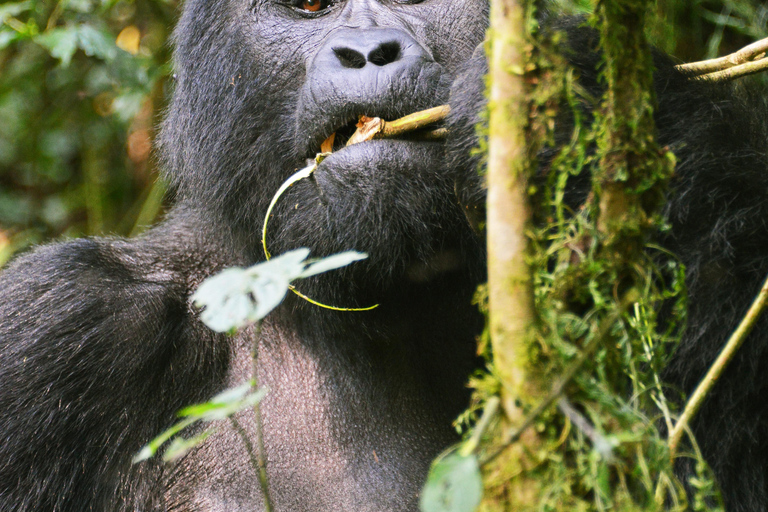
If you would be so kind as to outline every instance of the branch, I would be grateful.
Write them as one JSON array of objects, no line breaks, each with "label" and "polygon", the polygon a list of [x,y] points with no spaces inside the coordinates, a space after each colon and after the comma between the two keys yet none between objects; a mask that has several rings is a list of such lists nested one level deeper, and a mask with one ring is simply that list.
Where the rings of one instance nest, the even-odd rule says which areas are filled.
[{"label": "branch", "polygon": [[[489,66],[489,116],[487,182],[487,230],[489,314],[488,325],[493,353],[493,372],[502,385],[500,395],[505,429],[518,429],[526,420],[525,408],[547,393],[537,377],[535,349],[537,320],[534,299],[529,232],[531,228],[532,218],[528,184],[535,167],[535,155],[530,146],[529,118],[530,104],[524,74],[528,64],[526,10],[528,0],[496,0],[491,2]],[[519,441],[505,451],[505,455],[487,469],[489,474],[516,475],[489,487],[486,480],[486,492],[481,508],[488,510],[530,510],[539,502],[542,484],[530,470],[539,464],[534,454],[541,449],[542,438],[534,429],[525,429]]]},{"label": "branch", "polygon": [[[250,461],[251,465],[256,471],[258,475],[261,488],[264,496],[264,512],[271,512],[273,510],[270,497],[266,469],[266,464],[263,451],[261,431],[258,432],[260,446],[258,452],[258,457],[247,433],[240,423],[236,419],[235,415],[228,417],[231,424],[245,445]],[[261,428],[259,420],[259,429]]]},{"label": "branch", "polygon": [[[252,465],[258,476],[260,486],[263,494],[264,506],[264,512],[272,512],[273,508],[270,495],[267,471],[267,461],[260,403],[257,402],[254,406],[256,442],[256,449],[255,453],[247,435],[243,435],[244,433],[242,428],[237,422],[234,416],[230,417],[236,430],[244,440],[250,459]],[[253,336],[253,343],[251,349],[252,380],[254,389],[258,389],[258,351],[261,332],[261,323],[259,323]]]},{"label": "branch", "polygon": [[714,81],[726,81],[758,73],[763,71],[768,70],[768,58],[764,58],[762,59],[729,68],[725,70],[700,76],[699,78]]},{"label": "branch", "polygon": [[768,37],[749,45],[736,52],[726,56],[714,59],[678,65],[676,69],[687,73],[693,77],[715,81],[722,80],[729,80],[757,73],[768,69],[768,58],[766,54],[768,50]]},{"label": "branch", "polygon": [[[395,138],[409,132],[414,131],[444,120],[450,112],[450,106],[444,105],[417,112],[393,121],[386,121],[376,117],[361,116],[357,129],[345,146],[350,146],[354,144],[380,138]],[[446,130],[442,129],[427,133],[433,134],[433,138],[441,138],[440,135],[434,137],[435,131],[445,137]]]},{"label": "branch", "polygon": [[682,414],[670,435],[669,442],[670,457],[674,460],[684,431],[700,408],[708,394],[717,382],[752,329],[768,303],[768,277],[743,319],[726,344],[724,348],[688,401]]}]

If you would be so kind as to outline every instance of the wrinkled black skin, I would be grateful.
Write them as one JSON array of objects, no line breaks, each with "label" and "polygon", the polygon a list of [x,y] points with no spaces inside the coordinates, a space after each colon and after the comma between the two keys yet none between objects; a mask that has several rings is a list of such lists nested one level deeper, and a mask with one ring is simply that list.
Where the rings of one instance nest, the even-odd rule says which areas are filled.
[{"label": "wrinkled black skin", "polygon": [[[485,0],[425,0],[420,3],[349,0],[334,5],[321,16],[310,16],[272,0],[188,1],[176,32],[177,87],[162,133],[161,149],[177,201],[167,220],[136,240],[90,239],[47,245],[16,259],[0,279],[0,510],[260,511],[260,489],[242,441],[226,422],[199,448],[172,466],[153,461],[131,466],[130,458],[148,439],[173,423],[176,410],[250,378],[251,328],[231,338],[213,333],[200,323],[188,297],[202,279],[225,267],[262,261],[259,237],[264,211],[278,185],[315,152],[329,132],[362,114],[391,118],[448,101],[454,109],[448,143],[376,141],[338,152],[321,164],[315,179],[298,182],[281,200],[270,224],[269,247],[274,254],[306,245],[318,256],[355,248],[370,255],[365,262],[299,283],[300,290],[318,300],[340,306],[382,305],[369,313],[329,312],[291,296],[264,321],[259,337],[259,382],[271,390],[262,407],[271,496],[277,511],[414,511],[429,461],[455,438],[449,423],[466,404],[465,378],[474,366],[474,337],[482,325],[469,298],[483,277],[484,249],[462,210],[482,203],[483,189],[469,150],[478,144],[473,127],[482,105],[483,56],[479,48],[488,18]],[[691,302],[691,327],[666,377],[686,390],[694,387],[768,272],[768,204],[767,111],[763,96],[687,82],[660,59],[658,120],[661,142],[674,148],[680,161],[668,212],[674,228],[664,241],[681,255],[688,267]],[[762,321],[701,414],[695,430],[722,483],[731,510],[763,510],[766,506],[766,404],[761,398],[767,327]],[[570,39],[585,85],[597,91],[592,35],[569,25]],[[356,67],[354,52],[334,62],[334,48],[349,48],[368,58],[371,41],[399,42],[407,67],[398,59]],[[237,418],[253,439],[254,420],[250,410]],[[585,192],[575,184],[574,201]]]}]

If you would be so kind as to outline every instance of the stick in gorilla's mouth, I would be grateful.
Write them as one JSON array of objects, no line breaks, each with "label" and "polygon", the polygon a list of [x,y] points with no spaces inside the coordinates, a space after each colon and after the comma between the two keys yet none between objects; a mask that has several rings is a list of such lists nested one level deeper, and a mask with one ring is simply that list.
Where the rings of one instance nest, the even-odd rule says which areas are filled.
[{"label": "stick in gorilla's mouth", "polygon": [[417,112],[392,121],[385,121],[378,117],[361,116],[358,122],[354,125],[349,125],[334,132],[321,144],[321,152],[326,153],[359,143],[381,138],[400,138],[406,136],[411,139],[420,140],[443,140],[447,133],[447,129],[434,126],[443,122],[450,112],[450,107],[446,105],[436,107]]}]

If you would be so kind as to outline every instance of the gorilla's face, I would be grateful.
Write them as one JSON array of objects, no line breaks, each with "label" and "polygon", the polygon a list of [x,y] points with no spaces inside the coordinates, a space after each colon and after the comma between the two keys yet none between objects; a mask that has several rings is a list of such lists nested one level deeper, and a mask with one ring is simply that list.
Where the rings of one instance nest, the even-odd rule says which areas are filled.
[{"label": "gorilla's face", "polygon": [[[477,43],[477,34],[483,31],[468,32],[458,39],[459,45],[444,46],[455,39],[445,32],[447,26],[463,26],[467,20],[454,20],[458,25],[433,23],[428,20],[445,20],[453,9],[459,9],[458,2],[391,2],[385,6],[375,2],[349,2],[330,5],[315,3],[322,14],[311,14],[309,20],[318,25],[318,31],[302,49],[301,64],[305,70],[305,78],[298,97],[296,135],[297,151],[309,157],[318,151],[320,141],[335,132],[334,150],[342,149],[360,115],[375,116],[392,119],[445,102],[457,63],[466,58]],[[389,147],[381,145],[375,148],[356,147],[345,150],[344,161],[361,165],[373,164],[392,153],[402,158],[419,149],[417,145],[392,142]],[[310,2],[301,4],[305,9]],[[303,9],[299,13],[308,16]],[[477,27],[477,19],[471,22]],[[468,6],[462,5],[465,13]]]},{"label": "gorilla's face", "polygon": [[341,173],[351,179],[385,169],[399,169],[400,176],[442,166],[444,151],[440,144],[399,140],[370,142],[342,148],[360,114],[389,120],[446,102],[454,76],[482,40],[487,20],[486,0],[262,0],[189,0],[177,32],[177,87],[162,138],[167,168],[183,199],[207,206],[255,232],[271,195],[279,183],[318,152],[322,141],[335,132],[335,153],[318,169],[318,180]]}]

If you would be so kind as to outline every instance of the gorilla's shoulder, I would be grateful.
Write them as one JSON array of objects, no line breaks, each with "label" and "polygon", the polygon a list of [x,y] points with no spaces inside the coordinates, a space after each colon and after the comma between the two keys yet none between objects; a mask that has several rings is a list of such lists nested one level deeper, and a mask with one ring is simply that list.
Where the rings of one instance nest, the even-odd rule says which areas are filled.
[{"label": "gorilla's shoulder", "polygon": [[49,338],[62,342],[76,340],[80,343],[89,340],[146,337],[168,325],[169,317],[175,317],[179,322],[187,313],[187,291],[177,276],[164,265],[161,257],[142,243],[115,239],[95,238],[76,240],[45,245],[17,258],[0,275],[0,295],[4,299],[0,304],[0,345],[7,345],[16,340],[23,343],[36,342]]}]

